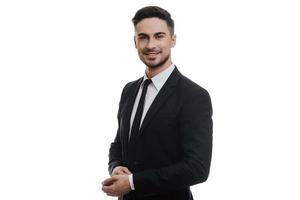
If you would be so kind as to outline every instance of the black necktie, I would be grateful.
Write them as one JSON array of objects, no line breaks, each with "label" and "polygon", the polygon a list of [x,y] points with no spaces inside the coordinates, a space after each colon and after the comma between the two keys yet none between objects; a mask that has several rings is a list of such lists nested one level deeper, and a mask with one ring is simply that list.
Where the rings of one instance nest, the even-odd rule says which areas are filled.
[{"label": "black necktie", "polygon": [[135,117],[132,125],[130,137],[130,141],[132,141],[137,135],[138,137],[140,126],[141,120],[143,112],[144,107],[144,103],[147,90],[149,84],[152,82],[151,79],[146,79],[143,84],[143,88],[141,96],[139,102],[138,107],[136,111]]}]

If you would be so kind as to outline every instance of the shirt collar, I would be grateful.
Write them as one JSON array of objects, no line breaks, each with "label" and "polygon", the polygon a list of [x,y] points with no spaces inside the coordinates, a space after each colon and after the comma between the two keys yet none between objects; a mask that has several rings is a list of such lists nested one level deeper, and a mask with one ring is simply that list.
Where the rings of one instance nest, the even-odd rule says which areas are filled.
[{"label": "shirt collar", "polygon": [[[151,78],[153,84],[157,90],[158,91],[162,88],[165,83],[173,71],[175,67],[174,63],[173,65],[172,63],[171,66],[170,66],[163,71]],[[143,83],[145,79],[148,79],[147,74],[146,76],[146,72],[143,78]]]}]

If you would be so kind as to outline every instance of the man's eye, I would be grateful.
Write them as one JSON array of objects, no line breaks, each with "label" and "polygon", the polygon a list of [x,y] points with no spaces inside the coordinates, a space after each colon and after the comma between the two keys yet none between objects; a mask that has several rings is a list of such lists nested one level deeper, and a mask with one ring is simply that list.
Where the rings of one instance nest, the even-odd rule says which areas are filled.
[{"label": "man's eye", "polygon": [[164,38],[164,35],[160,35],[156,36],[156,38],[160,39]]},{"label": "man's eye", "polygon": [[141,40],[147,39],[147,37],[144,37],[142,36],[138,38]]}]

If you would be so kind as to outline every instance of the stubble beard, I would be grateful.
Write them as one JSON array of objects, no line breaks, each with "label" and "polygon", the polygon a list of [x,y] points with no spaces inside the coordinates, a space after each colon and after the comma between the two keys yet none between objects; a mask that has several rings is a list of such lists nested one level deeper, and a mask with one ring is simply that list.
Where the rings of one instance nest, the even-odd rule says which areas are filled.
[{"label": "stubble beard", "polygon": [[144,64],[148,67],[152,69],[155,69],[160,67],[164,65],[168,60],[170,56],[170,54],[168,54],[165,58],[160,61],[161,62],[151,64],[151,62],[147,62],[146,60],[142,59],[141,59]]}]

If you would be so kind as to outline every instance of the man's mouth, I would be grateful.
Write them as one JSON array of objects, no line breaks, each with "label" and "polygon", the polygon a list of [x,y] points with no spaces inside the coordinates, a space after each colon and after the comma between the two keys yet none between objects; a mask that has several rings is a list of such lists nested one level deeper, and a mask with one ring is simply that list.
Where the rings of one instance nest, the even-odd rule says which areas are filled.
[{"label": "man's mouth", "polygon": [[156,55],[160,53],[161,52],[146,52],[145,55]]}]

